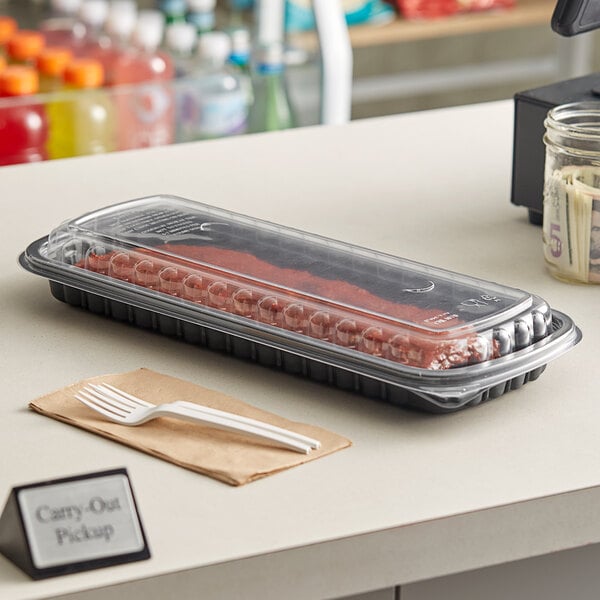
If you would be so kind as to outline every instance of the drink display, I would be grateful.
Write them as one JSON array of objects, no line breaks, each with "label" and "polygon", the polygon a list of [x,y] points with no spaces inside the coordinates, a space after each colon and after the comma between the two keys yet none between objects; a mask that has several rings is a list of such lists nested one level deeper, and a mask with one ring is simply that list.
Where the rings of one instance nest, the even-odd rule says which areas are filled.
[{"label": "drink display", "polygon": [[[50,12],[34,29],[20,28],[15,18],[0,15],[0,72],[10,65],[29,66],[37,71],[37,91],[45,95],[39,100],[48,108],[53,123],[60,123],[60,128],[53,126],[47,147],[51,151],[38,153],[48,159],[100,152],[131,149],[218,138],[242,133],[284,129],[294,126],[295,120],[286,89],[283,48],[283,15],[279,0],[260,2],[256,14],[266,17],[259,28],[253,29],[237,18],[251,7],[249,2],[230,2],[228,18],[216,30],[215,0],[156,0],[156,9],[139,10],[137,0],[49,0]],[[103,75],[101,84],[82,84],[72,71],[67,82],[65,74],[69,65],[80,58],[100,63]],[[91,97],[104,97],[99,114],[111,132],[103,140],[98,123],[81,121]],[[24,106],[24,99],[11,100],[21,110]],[[8,107],[9,101],[4,99],[2,107]],[[79,93],[82,102],[74,102]]]},{"label": "drink display", "polygon": [[6,165],[39,161],[47,159],[46,148],[48,129],[46,114],[43,106],[29,101],[28,97],[37,93],[39,89],[39,79],[36,71],[30,66],[8,66],[0,72],[0,165]]},{"label": "drink display", "polygon": [[51,129],[48,144],[48,153],[50,158],[63,158],[81,155],[109,152],[115,150],[115,131],[116,127],[113,103],[107,93],[101,88],[103,83],[103,72],[102,65],[94,59],[76,59],[69,64],[65,72],[65,89],[73,92],[59,97],[56,101],[50,102],[47,107],[48,117]]}]

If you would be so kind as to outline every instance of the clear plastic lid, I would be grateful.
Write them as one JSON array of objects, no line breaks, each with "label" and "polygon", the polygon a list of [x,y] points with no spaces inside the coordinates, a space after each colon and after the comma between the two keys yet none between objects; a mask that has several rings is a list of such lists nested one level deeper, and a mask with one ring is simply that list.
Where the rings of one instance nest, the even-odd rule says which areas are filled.
[{"label": "clear plastic lid", "polygon": [[285,227],[177,197],[157,196],[111,206],[66,222],[27,249],[21,262],[30,270],[73,287],[190,322],[199,323],[257,342],[389,381],[401,381],[414,389],[457,395],[472,393],[475,386],[488,385],[545,363],[577,342],[580,334],[569,319],[563,341],[555,341],[557,326],[547,302],[530,293]]},{"label": "clear plastic lid", "polygon": [[[77,267],[193,302],[357,349],[384,354],[387,358],[426,368],[442,368],[491,359],[523,347],[544,336],[551,317],[549,306],[526,292],[336,242],[176,198],[160,197],[126,203],[84,216],[56,229],[50,237],[48,253],[60,261],[71,260],[72,245],[87,245],[75,263]],[[507,340],[494,339],[494,329],[517,318],[527,321],[527,332]]]}]

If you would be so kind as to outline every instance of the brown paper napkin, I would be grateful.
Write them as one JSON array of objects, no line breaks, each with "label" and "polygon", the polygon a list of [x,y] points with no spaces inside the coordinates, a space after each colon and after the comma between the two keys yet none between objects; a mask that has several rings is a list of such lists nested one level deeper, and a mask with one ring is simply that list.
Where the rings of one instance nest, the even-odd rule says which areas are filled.
[{"label": "brown paper napkin", "polygon": [[[81,381],[31,402],[29,406],[34,411],[103,436],[181,466],[233,485],[241,485],[321,457],[351,445],[351,440],[316,426],[290,421],[280,416],[262,410],[229,396],[180,379],[142,368],[131,372],[100,376]],[[225,432],[206,426],[170,418],[160,418],[137,427],[131,427],[111,422],[76,400],[74,394],[89,383],[109,383],[127,392],[156,404],[180,400],[194,402],[259,420],[307,435],[320,441],[322,447],[306,455],[279,447],[267,441],[256,440],[242,434]]]}]

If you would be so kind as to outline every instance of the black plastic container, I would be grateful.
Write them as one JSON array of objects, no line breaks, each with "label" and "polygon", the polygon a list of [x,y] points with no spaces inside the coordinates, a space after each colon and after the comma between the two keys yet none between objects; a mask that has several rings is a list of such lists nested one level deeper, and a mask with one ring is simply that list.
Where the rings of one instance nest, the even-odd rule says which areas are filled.
[{"label": "black plastic container", "polygon": [[265,365],[392,403],[438,412],[448,412],[496,397],[537,378],[549,361],[568,351],[582,336],[569,317],[551,309],[543,299],[519,290],[339,242],[176,197],[158,195],[111,206],[62,224],[47,237],[32,243],[19,259],[26,269],[49,279],[53,296],[70,305]]}]

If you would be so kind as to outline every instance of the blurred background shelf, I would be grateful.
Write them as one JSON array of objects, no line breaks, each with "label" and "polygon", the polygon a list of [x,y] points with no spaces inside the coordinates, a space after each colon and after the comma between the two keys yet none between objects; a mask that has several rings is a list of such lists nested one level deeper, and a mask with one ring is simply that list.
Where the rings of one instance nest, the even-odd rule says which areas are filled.
[{"label": "blurred background shelf", "polygon": [[[549,25],[556,0],[516,0],[515,6],[509,9],[475,12],[429,20],[409,20],[399,17],[385,25],[357,25],[349,28],[354,56],[354,71],[352,97],[352,118],[356,119],[510,98],[517,92],[600,70],[600,58],[597,51],[598,31],[566,39],[554,34]],[[288,68],[289,91],[301,126],[319,123],[320,79],[317,36],[313,31],[288,35],[290,45],[303,51],[310,58]],[[9,12],[26,22],[36,20],[46,0],[0,0],[0,12]],[[218,0],[217,20],[226,23],[228,0]],[[140,8],[156,8],[156,0],[136,0]]]},{"label": "blurred background shelf", "polygon": [[[515,6],[510,9],[470,13],[431,20],[407,20],[399,17],[389,24],[352,26],[349,30],[354,52],[353,118],[362,118],[501,99],[512,98],[516,92],[593,72],[598,68],[597,44],[598,34],[594,32],[566,39],[551,31],[550,22],[555,0],[517,0]],[[296,69],[291,75],[293,97],[309,121],[319,97],[309,83],[315,73],[302,73],[302,69]],[[317,46],[316,35],[312,32],[290,35],[291,44],[313,52]]]},{"label": "blurred background shelf", "polygon": [[[428,20],[409,20],[399,17],[390,23],[379,25],[358,25],[350,28],[350,38],[354,49],[373,46],[447,37],[542,25],[549,25],[554,6],[553,0],[518,0],[512,9],[476,12]],[[316,35],[312,32],[295,34],[292,37],[293,42],[306,49],[316,49],[317,45]]]}]

